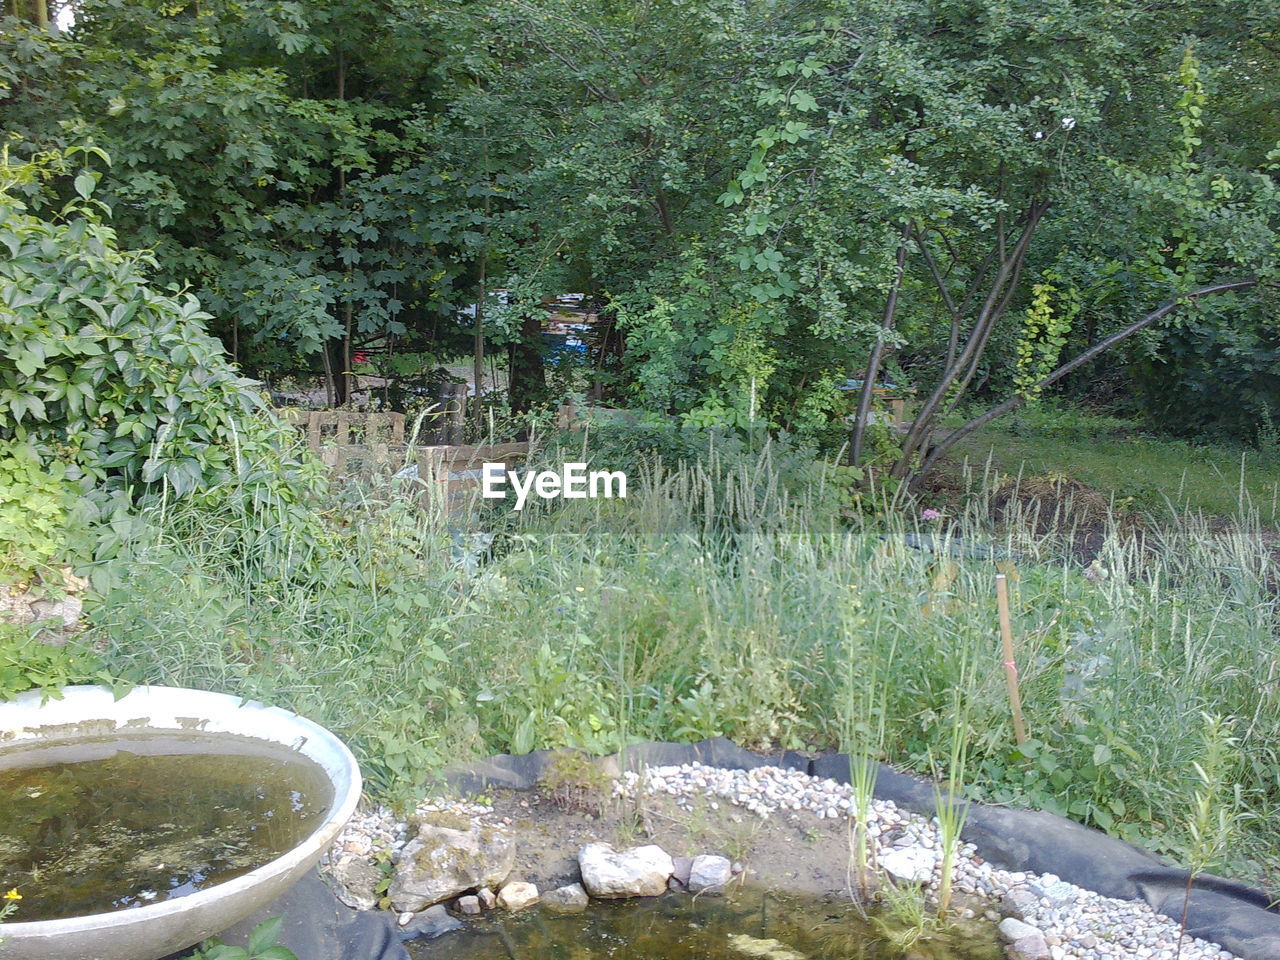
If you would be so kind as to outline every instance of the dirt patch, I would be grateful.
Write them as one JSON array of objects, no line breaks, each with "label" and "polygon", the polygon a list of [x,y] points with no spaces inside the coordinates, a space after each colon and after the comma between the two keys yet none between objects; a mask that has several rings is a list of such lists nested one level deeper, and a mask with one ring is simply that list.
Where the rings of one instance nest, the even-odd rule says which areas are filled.
[{"label": "dirt patch", "polygon": [[847,821],[827,820],[805,811],[762,817],[722,801],[695,796],[686,810],[671,797],[647,794],[639,802],[610,798],[591,810],[556,803],[548,793],[536,790],[495,790],[490,796],[495,811],[489,817],[509,824],[516,840],[516,863],[511,877],[533,881],[543,890],[578,881],[577,850],[587,843],[603,840],[619,848],[654,843],[674,857],[714,854],[724,855],[741,868],[738,878],[753,885],[810,894],[848,892],[849,839]]},{"label": "dirt patch", "polygon": [[956,516],[976,513],[979,520],[998,529],[1019,528],[1040,540],[1057,541],[1065,554],[1086,567],[1097,558],[1109,534],[1116,531],[1123,537],[1143,538],[1151,527],[1143,516],[1089,485],[1065,476],[1001,476],[991,489],[976,493],[966,482],[960,464],[947,460],[934,472],[923,479],[918,494],[919,501]]}]

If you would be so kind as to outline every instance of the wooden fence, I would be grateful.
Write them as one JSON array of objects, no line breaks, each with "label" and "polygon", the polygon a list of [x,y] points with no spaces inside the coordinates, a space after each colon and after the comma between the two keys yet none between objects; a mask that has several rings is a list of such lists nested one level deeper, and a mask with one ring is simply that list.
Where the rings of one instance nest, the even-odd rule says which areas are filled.
[{"label": "wooden fence", "polygon": [[282,418],[304,432],[308,445],[337,479],[370,481],[377,477],[395,477],[418,488],[421,499],[427,500],[442,492],[451,503],[479,491],[483,463],[500,463],[509,470],[528,457],[530,449],[529,443],[465,445],[446,443],[416,445],[406,441],[406,417],[397,413],[366,413],[339,410],[307,411],[285,408],[277,411]]}]

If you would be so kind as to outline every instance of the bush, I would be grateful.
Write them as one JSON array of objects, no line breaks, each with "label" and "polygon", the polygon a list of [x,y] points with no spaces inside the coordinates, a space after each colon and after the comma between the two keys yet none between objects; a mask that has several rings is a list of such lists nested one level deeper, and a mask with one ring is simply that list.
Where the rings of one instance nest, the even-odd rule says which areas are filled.
[{"label": "bush", "polygon": [[[181,496],[231,481],[244,481],[245,464],[279,456],[286,429],[266,413],[264,401],[252,382],[240,377],[226,358],[220,342],[206,332],[198,302],[190,294],[158,289],[148,279],[155,262],[143,253],[118,250],[114,231],[103,222],[105,208],[91,199],[97,175],[82,171],[74,180],[77,196],[54,221],[35,216],[17,196],[19,187],[49,173],[57,158],[41,167],[0,165],[0,245],[6,252],[0,270],[0,439],[23,445],[51,474],[77,481],[84,494],[103,507],[117,494],[130,501],[147,492]],[[255,475],[260,497],[289,497],[301,475],[296,464],[280,461],[279,468]]]}]

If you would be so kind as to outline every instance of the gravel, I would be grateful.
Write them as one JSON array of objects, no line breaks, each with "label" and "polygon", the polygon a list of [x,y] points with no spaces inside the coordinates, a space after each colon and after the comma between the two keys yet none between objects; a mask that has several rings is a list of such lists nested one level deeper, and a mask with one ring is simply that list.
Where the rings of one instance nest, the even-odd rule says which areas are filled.
[{"label": "gravel", "polygon": [[[1052,876],[1000,870],[978,857],[972,844],[962,844],[953,871],[954,891],[989,901],[988,920],[1010,915],[1042,933],[1054,960],[1234,960],[1234,955],[1215,943],[1184,936],[1179,950],[1179,923],[1158,914],[1144,902],[1106,898]],[[713,807],[728,803],[762,818],[806,812],[820,819],[848,819],[854,810],[850,786],[775,767],[731,770],[694,764],[647,768],[642,775],[629,771],[614,783],[614,795],[632,799],[638,790],[671,796],[679,807],[690,810],[699,799]],[[872,800],[866,834],[877,844],[877,854],[906,853],[911,863],[933,864],[924,886],[935,895],[940,884],[942,844],[936,822],[899,809],[890,801]],[[408,827],[383,806],[354,816],[337,838],[329,855],[334,861],[345,855],[397,858],[408,838]],[[493,812],[490,806],[434,797],[419,804],[417,814],[444,811],[467,817],[482,817]]]}]

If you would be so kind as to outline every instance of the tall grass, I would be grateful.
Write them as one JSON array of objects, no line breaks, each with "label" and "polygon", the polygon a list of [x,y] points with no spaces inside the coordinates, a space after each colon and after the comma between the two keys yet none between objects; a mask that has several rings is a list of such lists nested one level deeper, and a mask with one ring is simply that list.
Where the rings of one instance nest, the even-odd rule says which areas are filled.
[{"label": "tall grass", "polygon": [[[389,487],[346,492],[316,506],[321,535],[228,497],[199,506],[169,504],[118,564],[120,579],[96,607],[96,633],[115,669],[136,679],[226,690],[290,706],[334,728],[354,745],[376,792],[409,795],[433,768],[458,756],[571,744],[608,752],[627,740],[727,735],[748,746],[825,749],[847,742],[851,678],[873,710],[871,747],[903,768],[928,772],[931,757],[950,755],[954,691],[963,690],[970,732],[966,773],[971,793],[987,799],[1051,809],[1176,854],[1190,849],[1186,813],[1195,799],[1203,714],[1235,717],[1241,804],[1255,815],[1217,856],[1219,866],[1260,877],[1276,859],[1280,708],[1275,646],[1274,562],[1258,526],[1245,522],[1223,532],[1192,516],[1135,538],[1100,514],[1106,532],[1093,570],[1080,563],[1078,513],[1068,503],[1013,496],[1009,479],[978,472],[962,509],[931,523],[909,514],[840,516],[849,499],[837,473],[767,445],[753,454],[712,449],[693,463],[646,462],[632,473],[628,500],[563,502],[465,515],[421,508]],[[1008,574],[1030,744],[1015,748],[1005,696],[993,588],[997,568]],[[475,564],[459,564],[456,543],[480,531],[494,536]]]}]

